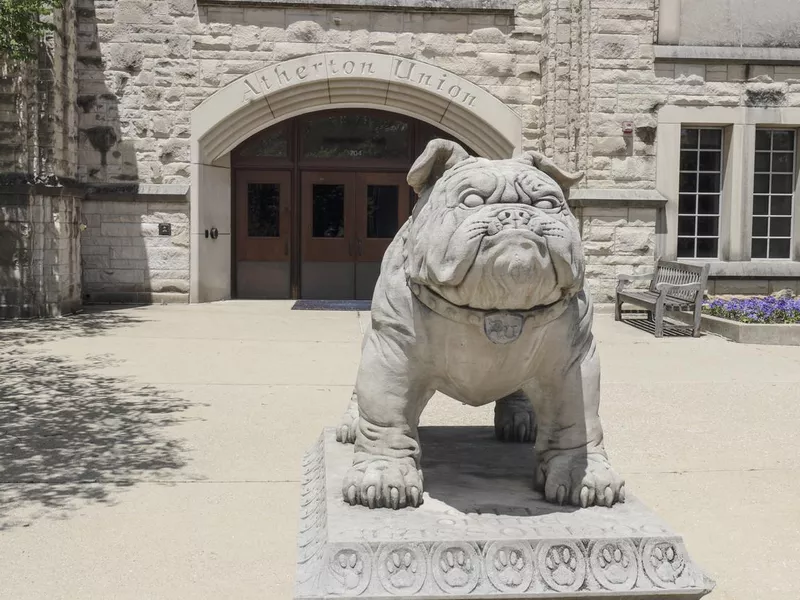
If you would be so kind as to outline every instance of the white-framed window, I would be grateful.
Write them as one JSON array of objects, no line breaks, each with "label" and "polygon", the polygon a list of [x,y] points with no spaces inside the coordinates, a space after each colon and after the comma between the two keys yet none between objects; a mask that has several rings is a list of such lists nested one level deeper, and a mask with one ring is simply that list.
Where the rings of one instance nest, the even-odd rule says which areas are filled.
[{"label": "white-framed window", "polygon": [[720,216],[723,174],[723,129],[718,127],[682,127],[680,137],[680,160],[677,234],[678,234],[677,254],[678,258],[717,258],[719,254]]},{"label": "white-framed window", "polygon": [[796,131],[792,129],[757,128],[755,136],[755,150],[752,216],[751,259],[791,259],[791,253],[793,222],[793,204],[797,160],[796,151]]}]

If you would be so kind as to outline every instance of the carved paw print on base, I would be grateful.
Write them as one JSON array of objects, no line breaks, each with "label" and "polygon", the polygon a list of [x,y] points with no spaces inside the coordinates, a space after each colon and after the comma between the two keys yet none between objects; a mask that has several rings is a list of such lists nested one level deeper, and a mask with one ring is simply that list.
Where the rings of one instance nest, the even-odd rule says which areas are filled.
[{"label": "carved paw print on base", "polygon": [[334,552],[328,564],[329,577],[328,577],[330,593],[358,595],[366,589],[370,579],[370,564],[368,550],[359,548],[342,548]]},{"label": "carved paw print on base", "polygon": [[533,565],[532,554],[528,545],[520,543],[503,543],[495,542],[488,545],[485,552],[485,562],[488,579],[501,592],[521,592],[527,590],[532,581],[533,573]]},{"label": "carved paw print on base", "polygon": [[423,547],[415,545],[384,546],[378,553],[378,578],[385,589],[390,593],[407,595],[418,592],[424,583],[426,575],[426,557]]},{"label": "carved paw print on base", "polygon": [[683,582],[681,578],[684,573],[686,565],[683,552],[672,542],[665,540],[650,540],[644,544],[642,551],[642,558],[645,571],[649,578],[657,585],[661,587],[683,587]]},{"label": "carved paw print on base", "polygon": [[435,581],[443,591],[450,593],[462,592],[466,593],[476,588],[480,574],[480,562],[475,548],[468,544],[441,544],[433,550],[431,562]]},{"label": "carved paw print on base", "polygon": [[623,591],[632,589],[635,585],[637,577],[637,571],[636,550],[632,543],[626,540],[598,542],[592,546],[589,558],[590,567],[595,577],[603,588],[615,591]]},{"label": "carved paw print on base", "polygon": [[538,563],[545,566],[540,569],[545,583],[556,591],[577,591],[585,581],[586,571],[585,559],[582,551],[575,543],[569,542],[555,544],[543,544],[539,547],[538,556]]}]

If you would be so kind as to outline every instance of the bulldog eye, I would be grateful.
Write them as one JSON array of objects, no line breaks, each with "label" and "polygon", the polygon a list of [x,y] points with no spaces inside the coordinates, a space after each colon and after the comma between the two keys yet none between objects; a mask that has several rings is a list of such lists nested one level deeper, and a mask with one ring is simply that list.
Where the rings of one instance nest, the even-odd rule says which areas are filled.
[{"label": "bulldog eye", "polygon": [[474,193],[470,193],[463,197],[462,203],[466,206],[471,208],[480,206],[484,204],[484,199],[480,196]]},{"label": "bulldog eye", "polygon": [[546,210],[555,208],[558,204],[557,200],[550,198],[544,198],[535,202],[533,205],[536,208]]}]

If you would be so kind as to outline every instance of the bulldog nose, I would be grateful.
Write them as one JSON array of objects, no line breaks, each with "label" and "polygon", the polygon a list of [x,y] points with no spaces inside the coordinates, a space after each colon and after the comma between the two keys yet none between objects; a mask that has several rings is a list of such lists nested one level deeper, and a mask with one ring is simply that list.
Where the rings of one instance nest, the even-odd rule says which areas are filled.
[{"label": "bulldog nose", "polygon": [[530,220],[530,214],[523,210],[519,209],[508,209],[500,212],[498,215],[498,219],[503,225],[507,225],[515,228],[523,226],[528,224]]}]

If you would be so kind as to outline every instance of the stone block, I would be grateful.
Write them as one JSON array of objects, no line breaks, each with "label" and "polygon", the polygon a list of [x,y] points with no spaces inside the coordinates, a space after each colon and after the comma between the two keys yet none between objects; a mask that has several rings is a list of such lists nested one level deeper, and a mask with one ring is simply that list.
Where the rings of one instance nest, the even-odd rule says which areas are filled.
[{"label": "stone block", "polygon": [[616,232],[616,237],[614,251],[619,254],[651,254],[654,248],[653,233],[653,229],[645,227],[632,227],[619,227]]},{"label": "stone block", "polygon": [[541,495],[532,489],[533,445],[498,443],[490,427],[423,427],[419,433],[426,450],[422,458],[427,480],[422,506],[395,511],[348,505],[341,500],[341,481],[352,462],[353,446],[336,443],[334,429],[327,429],[303,461],[295,600],[338,598],[550,598],[577,599],[669,597],[674,600],[699,599],[715,585],[688,556],[683,539],[634,497],[612,507],[565,508],[544,502]]}]

